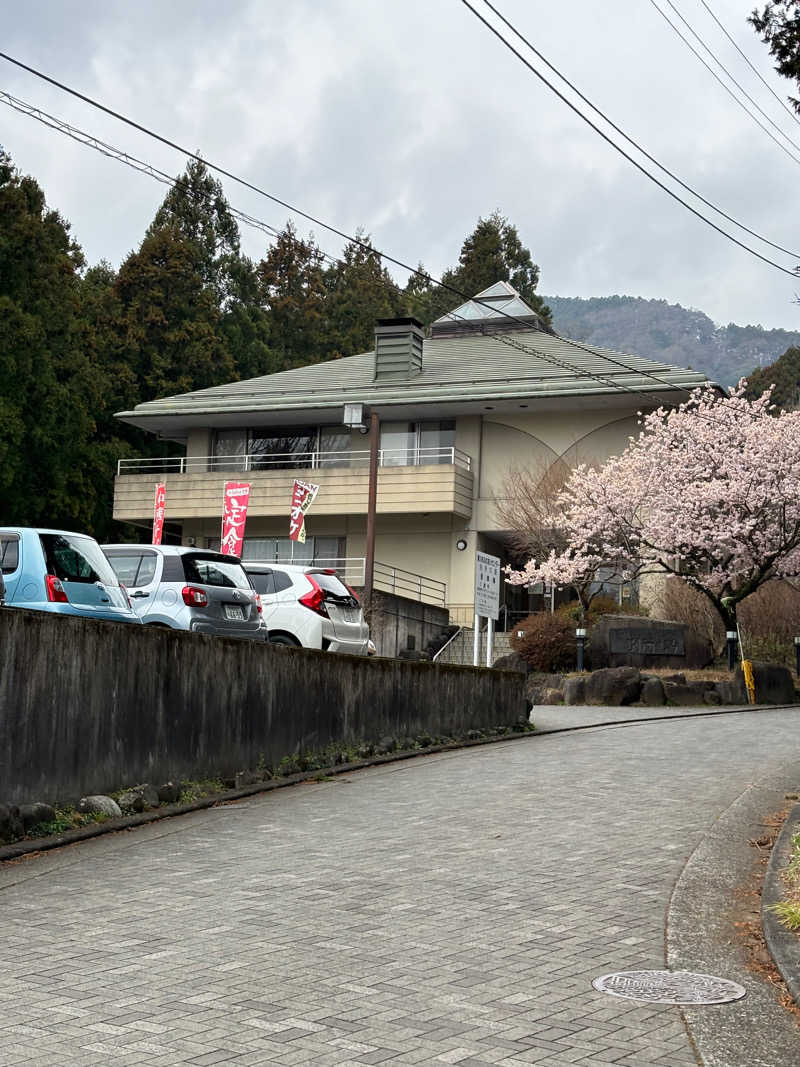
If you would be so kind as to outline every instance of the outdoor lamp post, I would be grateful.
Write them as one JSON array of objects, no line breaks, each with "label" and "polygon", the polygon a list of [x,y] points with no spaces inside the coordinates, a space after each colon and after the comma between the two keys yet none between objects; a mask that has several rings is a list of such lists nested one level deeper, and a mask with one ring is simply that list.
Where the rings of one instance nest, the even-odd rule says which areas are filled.
[{"label": "outdoor lamp post", "polygon": [[583,672],[584,668],[584,649],[587,632],[586,628],[578,627],[575,632],[576,633],[577,651],[577,672]]},{"label": "outdoor lamp post", "polygon": [[736,630],[726,631],[726,638],[728,661],[728,669],[732,672],[735,668],[737,657],[737,646],[738,636]]},{"label": "outdoor lamp post", "polygon": [[800,678],[800,636],[794,636],[794,642],[796,657],[796,675]]}]

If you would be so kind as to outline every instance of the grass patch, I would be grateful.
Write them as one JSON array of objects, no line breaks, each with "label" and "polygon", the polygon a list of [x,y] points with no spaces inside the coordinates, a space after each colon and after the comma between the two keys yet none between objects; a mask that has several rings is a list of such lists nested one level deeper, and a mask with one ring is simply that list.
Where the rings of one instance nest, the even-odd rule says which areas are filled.
[{"label": "grass patch", "polygon": [[800,931],[800,831],[793,834],[791,841],[789,863],[782,873],[782,879],[786,897],[769,908],[778,918],[782,925],[789,930],[795,932]]}]

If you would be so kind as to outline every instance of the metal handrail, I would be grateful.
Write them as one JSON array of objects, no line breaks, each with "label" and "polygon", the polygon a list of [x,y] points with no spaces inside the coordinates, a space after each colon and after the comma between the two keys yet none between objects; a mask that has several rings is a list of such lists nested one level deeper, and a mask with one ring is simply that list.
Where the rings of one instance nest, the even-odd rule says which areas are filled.
[{"label": "metal handrail", "polygon": [[[374,589],[401,596],[416,597],[419,601],[446,606],[446,583],[421,575],[375,561],[374,566]],[[248,564],[272,565],[292,565],[302,567],[333,569],[349,583],[358,586],[363,586],[365,579],[365,557],[324,557],[314,556],[310,558],[286,557],[276,558],[256,558],[244,557],[242,562],[246,568]]]},{"label": "metal handrail", "polygon": [[[249,453],[234,455],[122,458],[117,462],[117,475],[141,473],[177,474],[218,472],[245,473],[261,470],[302,470],[335,467],[367,466],[369,462],[369,449],[344,451],[321,451],[286,453]],[[471,470],[471,456],[456,447],[440,448],[412,448],[379,449],[379,466],[400,466],[449,465]]]},{"label": "metal handrail", "polygon": [[460,625],[456,631],[438,651],[432,656],[432,662],[435,662],[441,655],[455,640],[459,635],[463,633],[464,628]]}]

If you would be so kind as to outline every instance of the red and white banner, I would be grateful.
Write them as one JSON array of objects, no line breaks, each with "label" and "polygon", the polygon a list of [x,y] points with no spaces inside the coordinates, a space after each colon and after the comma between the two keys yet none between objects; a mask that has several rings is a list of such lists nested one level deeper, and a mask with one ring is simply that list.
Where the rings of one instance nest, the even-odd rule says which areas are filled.
[{"label": "red and white banner", "polygon": [[249,497],[251,488],[250,483],[241,483],[227,482],[224,489],[224,502],[221,539],[221,552],[228,555],[241,556]]},{"label": "red and white banner", "polygon": [[152,539],[152,545],[160,545],[162,542],[162,537],[165,514],[166,490],[165,483],[158,483],[155,488],[154,511]]},{"label": "red and white banner", "polygon": [[295,480],[292,493],[289,530],[289,539],[304,544],[306,540],[305,521],[304,517],[314,500],[319,490],[319,486],[313,483]]}]

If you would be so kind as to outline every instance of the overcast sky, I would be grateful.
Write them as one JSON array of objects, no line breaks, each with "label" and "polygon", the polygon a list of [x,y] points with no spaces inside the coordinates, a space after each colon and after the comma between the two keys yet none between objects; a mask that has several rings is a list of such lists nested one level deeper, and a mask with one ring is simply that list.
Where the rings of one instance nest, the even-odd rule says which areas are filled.
[{"label": "overcast sky", "polygon": [[[600,296],[616,293],[661,298],[702,309],[717,321],[800,328],[799,283],[763,264],[717,235],[647,181],[575,116],[486,31],[458,0],[142,0],[43,0],[27,4],[2,0],[4,50],[345,230],[366,226],[378,247],[435,273],[455,262],[462,242],[480,216],[499,208],[514,223],[541,268],[540,291],[561,296]],[[788,249],[800,249],[798,164],[790,160],[724,93],[647,0],[572,0],[493,0],[545,55],[632,136],[727,212]],[[90,262],[105,258],[116,264],[138,244],[163,195],[163,186],[2,106],[0,140],[21,170],[33,174],[72,227]],[[179,155],[0,60],[0,87],[174,174],[184,167]],[[800,146],[800,130],[743,63],[697,0],[674,0],[687,18],[758,102]],[[754,0],[709,0],[709,4],[782,99],[794,88],[774,75],[768,52],[745,21]],[[229,181],[223,182],[230,203],[278,227],[288,212]],[[242,236],[249,255],[261,255],[265,238],[248,230]],[[318,229],[317,242],[334,255],[342,242]],[[790,268],[800,261],[778,254]]]}]

